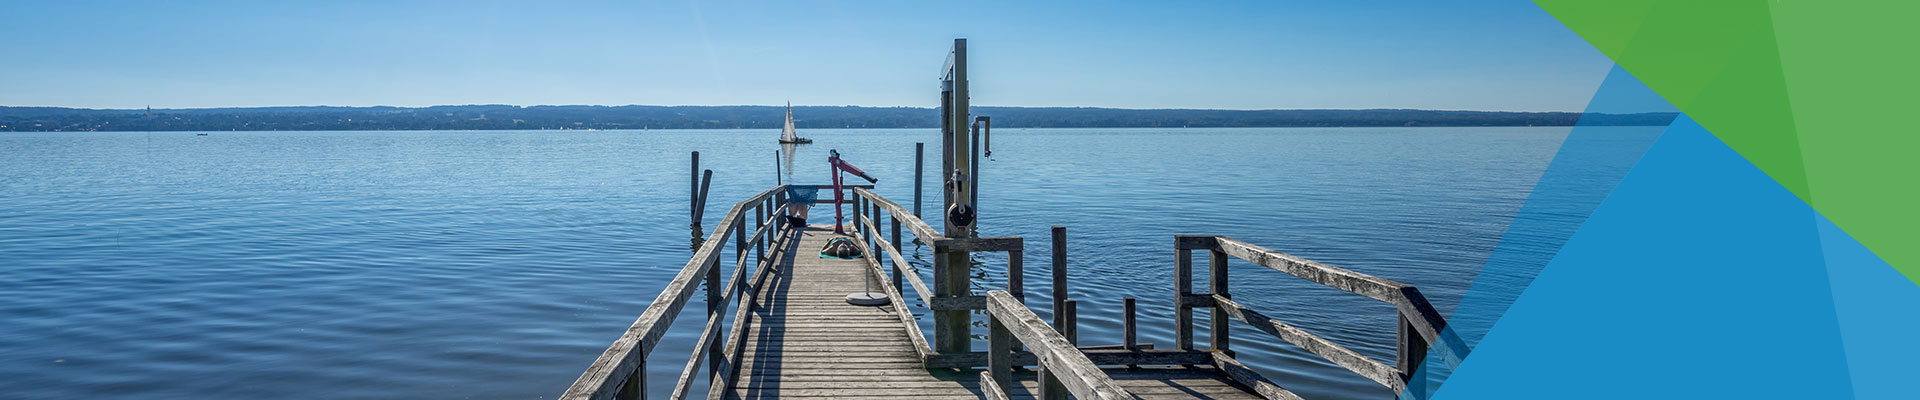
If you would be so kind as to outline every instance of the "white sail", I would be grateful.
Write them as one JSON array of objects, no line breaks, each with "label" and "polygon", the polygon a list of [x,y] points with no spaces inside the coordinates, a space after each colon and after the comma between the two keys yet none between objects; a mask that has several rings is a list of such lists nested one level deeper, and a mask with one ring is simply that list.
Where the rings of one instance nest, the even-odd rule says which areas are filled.
[{"label": "white sail", "polygon": [[783,128],[781,142],[792,142],[796,141],[797,137],[792,114],[790,103],[789,103],[787,108],[784,126]]}]

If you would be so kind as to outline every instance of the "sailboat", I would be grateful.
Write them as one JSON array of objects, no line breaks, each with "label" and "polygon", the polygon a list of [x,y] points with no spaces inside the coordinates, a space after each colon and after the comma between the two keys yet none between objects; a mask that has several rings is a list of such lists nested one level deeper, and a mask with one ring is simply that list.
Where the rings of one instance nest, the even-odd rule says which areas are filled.
[{"label": "sailboat", "polygon": [[779,142],[785,144],[805,144],[812,143],[812,139],[798,137],[795,129],[790,102],[787,106],[786,115],[781,137]]}]

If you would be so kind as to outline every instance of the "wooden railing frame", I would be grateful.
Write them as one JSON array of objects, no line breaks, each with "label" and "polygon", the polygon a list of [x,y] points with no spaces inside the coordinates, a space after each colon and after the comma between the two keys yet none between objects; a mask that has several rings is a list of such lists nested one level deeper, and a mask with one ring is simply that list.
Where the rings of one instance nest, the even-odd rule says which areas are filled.
[{"label": "wooden railing frame", "polygon": [[[1446,321],[1413,286],[1345,269],[1327,265],[1223,236],[1197,235],[1176,235],[1176,343],[1181,350],[1194,350],[1194,330],[1192,312],[1197,308],[1211,308],[1210,348],[1230,361],[1229,318],[1238,319],[1384,386],[1398,394],[1412,388],[1423,395],[1425,378],[1420,368],[1432,347],[1449,367],[1456,367],[1467,352],[1464,342],[1453,332],[1445,329]],[[1389,366],[1289,324],[1273,319],[1232,300],[1227,271],[1228,257],[1247,261],[1317,283],[1394,305],[1398,316],[1398,332],[1396,366]],[[1208,293],[1194,293],[1192,286],[1192,252],[1196,250],[1208,252]]]},{"label": "wooden railing frame", "polygon": [[[697,369],[703,355],[708,357],[709,374],[718,376],[718,371],[733,368],[721,365],[724,361],[717,338],[728,300],[744,301],[753,296],[740,284],[745,278],[747,248],[765,243],[782,230],[773,228],[779,219],[768,217],[784,207],[784,185],[757,194],[734,205],[674,278],[628,329],[606,349],[559,398],[566,399],[636,399],[645,397],[645,368],[646,360],[699,285],[696,280],[706,280],[709,319],[693,354],[675,387],[675,398],[685,397],[687,382]],[[730,235],[735,237],[736,271],[731,282],[722,287],[719,278],[721,254]],[[747,211],[756,211],[754,237],[750,242],[744,227]],[[756,277],[764,277],[771,263],[761,250],[762,257]],[[766,207],[776,207],[770,213]]]},{"label": "wooden railing frame", "polygon": [[1007,398],[1012,385],[1015,349],[1024,346],[1030,349],[1040,367],[1041,392],[1038,397],[1043,399],[1064,398],[1066,393],[1050,392],[1047,388],[1055,382],[1078,399],[1131,399],[1136,397],[1123,388],[1064,336],[1028,309],[1021,300],[1002,290],[987,291],[987,316],[989,328],[989,350],[986,370],[981,372],[981,390],[990,398]]},{"label": "wooden railing frame", "polygon": [[[941,255],[957,252],[1004,252],[1007,256],[1006,292],[1024,302],[1024,239],[1017,237],[948,238],[900,205],[865,188],[853,189],[856,210],[854,234],[873,256],[867,258],[874,276],[891,283],[889,293],[902,293],[908,284],[913,287],[919,300],[931,311],[985,310],[987,306],[987,297],[962,294],[943,295],[937,278],[949,273],[942,268],[970,268],[970,266],[948,266],[938,261]],[[907,262],[902,252],[902,227],[924,245],[933,249],[935,256],[934,270],[935,285],[928,285],[920,276],[918,268]],[[921,334],[908,309],[902,305],[895,308],[912,332],[916,344],[928,342]],[[883,239],[879,223],[884,212],[893,229],[891,240]],[[945,355],[930,346],[919,349],[924,362]],[[882,273],[879,263],[882,255],[892,264],[892,273]],[[958,337],[944,339],[965,342],[972,340],[965,332],[959,332]],[[934,342],[942,341],[941,332],[936,328]]]}]

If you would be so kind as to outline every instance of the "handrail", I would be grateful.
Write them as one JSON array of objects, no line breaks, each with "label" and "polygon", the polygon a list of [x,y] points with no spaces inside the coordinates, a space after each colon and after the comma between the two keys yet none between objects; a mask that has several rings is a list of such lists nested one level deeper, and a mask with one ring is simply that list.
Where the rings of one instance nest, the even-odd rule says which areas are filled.
[{"label": "handrail", "polygon": [[726,236],[733,234],[745,220],[742,216],[745,211],[764,206],[759,204],[784,188],[775,187],[735,204],[685,265],[631,326],[604,351],[559,398],[566,399],[610,399],[619,394],[629,394],[644,387],[644,361],[651,353],[697,287],[696,281],[717,267],[721,249],[726,245]]},{"label": "handrail", "polygon": [[1078,399],[1131,399],[1136,397],[1120,386],[1066,338],[1042,320],[1016,298],[1006,291],[992,290],[987,293],[987,316],[989,328],[989,353],[987,370],[982,372],[982,391],[1004,399],[1013,382],[1011,374],[1013,350],[1018,345],[1025,345],[1034,354],[1042,368],[1041,384],[1045,387],[1050,379],[1056,380]]},{"label": "handrail", "polygon": [[916,215],[907,211],[898,204],[874,193],[867,189],[854,189],[855,194],[887,210],[889,214],[901,220],[902,224],[922,242],[929,246],[939,241],[947,238],[940,234]]},{"label": "handrail", "polygon": [[[1418,368],[1424,360],[1428,348],[1435,348],[1448,366],[1456,368],[1468,350],[1456,333],[1445,329],[1446,321],[1413,286],[1309,260],[1223,236],[1181,235],[1176,237],[1176,248],[1179,255],[1176,267],[1176,287],[1180,292],[1179,333],[1182,348],[1191,348],[1192,329],[1189,309],[1196,307],[1214,308],[1213,347],[1217,350],[1226,350],[1224,321],[1228,317],[1242,321],[1399,393],[1404,392],[1409,386],[1422,383]],[[1398,368],[1372,359],[1294,326],[1271,318],[1232,300],[1227,290],[1226,261],[1228,255],[1317,283],[1394,305],[1400,320],[1400,339],[1397,358]],[[1213,293],[1199,294],[1191,293],[1191,255],[1192,250],[1210,251],[1210,278]]]},{"label": "handrail", "polygon": [[[703,356],[711,357],[713,364],[710,371],[733,370],[733,357],[729,351],[738,351],[737,347],[723,349],[714,342],[721,339],[719,335],[729,304],[733,304],[744,313],[751,305],[752,297],[758,294],[758,284],[749,284],[750,291],[738,285],[748,280],[746,260],[752,251],[746,251],[765,237],[757,236],[751,240],[744,240],[742,236],[736,236],[738,244],[735,270],[718,302],[720,306],[710,308],[710,315],[688,361],[683,367],[670,398],[683,399],[690,394],[692,384]],[[782,205],[775,211],[775,216],[758,221],[761,226],[754,234],[763,235],[772,227],[778,211],[786,209],[788,205]],[[773,262],[769,259],[764,259],[756,264],[754,281],[765,277]],[[736,313],[734,329],[723,343],[732,343],[733,335],[748,324],[741,313]],[[733,375],[716,376],[716,381],[729,381]],[[711,353],[716,350],[722,351],[716,356]],[[747,218],[743,213],[740,218]]]},{"label": "handrail", "polygon": [[[783,234],[778,236],[778,244],[772,246],[773,256],[763,258],[759,264],[754,276],[746,283],[747,287],[739,292],[743,294],[737,301],[734,323],[726,339],[727,345],[722,354],[728,366],[721,375],[714,376],[709,387],[708,399],[716,400],[724,398],[738,378],[740,359],[744,354],[746,336],[746,329],[751,325],[751,313],[757,302],[757,298],[767,279],[772,275],[771,270],[786,250],[784,245],[791,240],[797,240],[797,236]],[[766,227],[777,226],[776,220],[780,218],[776,212],[768,218]],[[782,205],[779,210],[785,210],[788,205]]]}]

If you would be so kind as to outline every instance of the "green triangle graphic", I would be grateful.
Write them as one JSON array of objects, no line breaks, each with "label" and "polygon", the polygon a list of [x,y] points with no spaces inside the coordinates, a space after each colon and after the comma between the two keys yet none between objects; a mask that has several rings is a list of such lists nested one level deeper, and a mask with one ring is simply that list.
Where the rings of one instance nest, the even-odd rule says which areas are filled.
[{"label": "green triangle graphic", "polygon": [[1920,192],[1909,182],[1919,169],[1920,137],[1906,117],[1912,96],[1920,96],[1920,60],[1905,42],[1920,35],[1920,28],[1903,19],[1920,11],[1920,5],[1877,3],[1866,7],[1830,2],[1779,4],[1757,1],[1731,2],[1535,0],[1537,4],[1687,114],[1783,186],[1828,217],[1916,283],[1920,283],[1920,248],[1911,245],[1920,237],[1920,207],[1908,206]]}]

